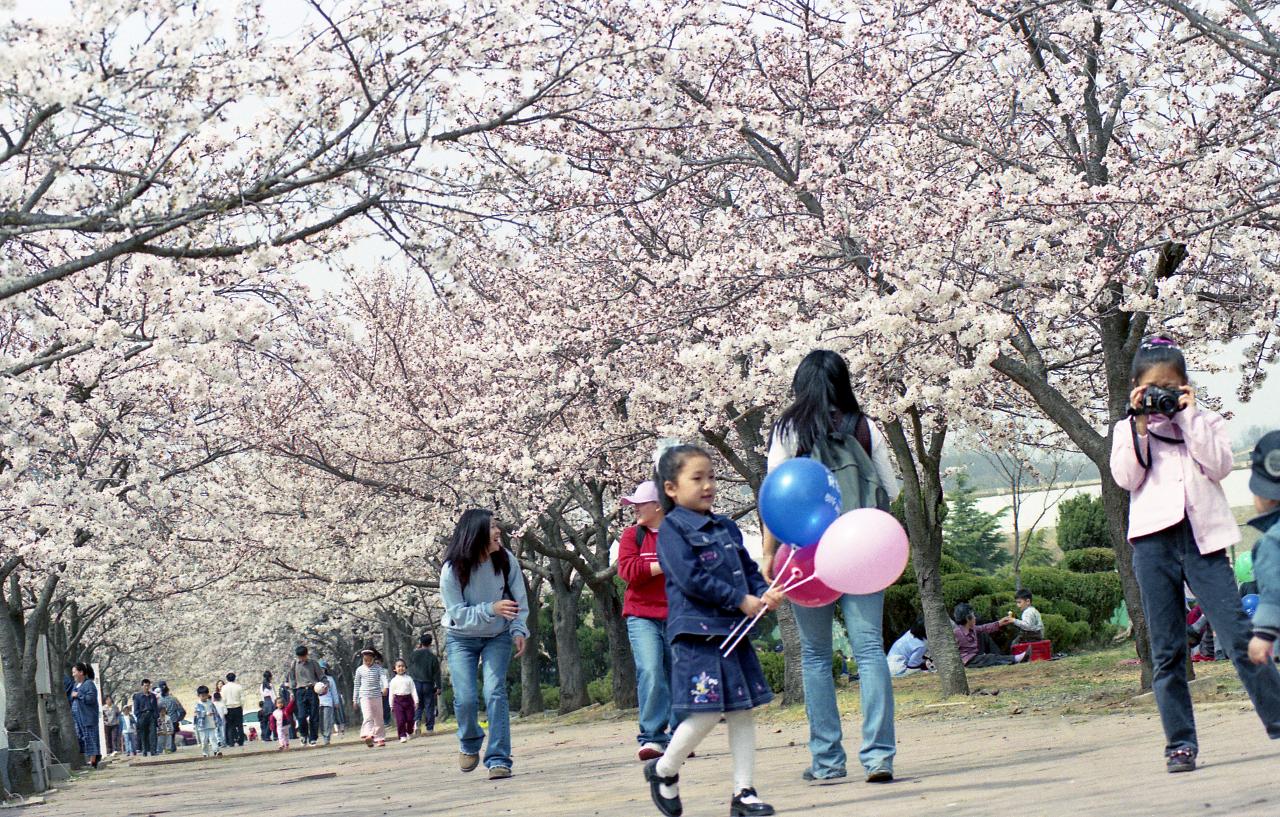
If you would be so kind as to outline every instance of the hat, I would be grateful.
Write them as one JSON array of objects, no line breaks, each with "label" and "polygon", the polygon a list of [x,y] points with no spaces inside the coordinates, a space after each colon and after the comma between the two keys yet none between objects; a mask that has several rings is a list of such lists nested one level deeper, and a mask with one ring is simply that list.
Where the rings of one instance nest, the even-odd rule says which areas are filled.
[{"label": "hat", "polygon": [[373,656],[375,660],[383,660],[383,656],[376,648],[370,647],[366,647],[359,652],[358,654],[362,656],[366,654]]},{"label": "hat", "polygon": [[1252,468],[1249,483],[1250,490],[1254,495],[1267,499],[1280,501],[1280,431],[1273,431],[1264,435],[1257,443],[1252,453],[1251,460]]},{"label": "hat", "polygon": [[626,505],[635,505],[659,501],[657,487],[654,481],[651,480],[640,483],[632,494],[621,499],[621,504]]}]

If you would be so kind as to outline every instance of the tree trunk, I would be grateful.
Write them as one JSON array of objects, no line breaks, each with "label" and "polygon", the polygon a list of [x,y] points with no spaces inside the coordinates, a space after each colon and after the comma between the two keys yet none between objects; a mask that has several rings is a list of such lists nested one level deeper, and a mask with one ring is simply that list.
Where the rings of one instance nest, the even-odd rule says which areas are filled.
[{"label": "tree trunk", "polygon": [[913,407],[908,414],[912,435],[910,439],[901,419],[888,422],[884,427],[904,478],[904,507],[911,552],[924,619],[930,654],[934,662],[942,693],[946,696],[970,694],[965,669],[956,643],[949,613],[946,609],[941,583],[942,523],[945,510],[941,473],[941,452],[946,432],[945,427],[932,431],[926,448],[918,412]]},{"label": "tree trunk", "polygon": [[782,604],[777,611],[780,635],[783,646],[784,666],[784,684],[782,702],[784,706],[803,705],[805,701],[803,679],[800,634],[791,604]]},{"label": "tree trunk", "polygon": [[1105,467],[1100,466],[1102,477],[1102,497],[1116,557],[1116,566],[1121,579],[1124,598],[1132,625],[1136,651],[1141,663],[1140,685],[1143,690],[1151,689],[1152,680],[1152,665],[1149,635],[1141,594],[1132,563],[1132,546],[1127,537],[1129,502],[1129,495],[1115,483],[1111,476],[1108,463]]},{"label": "tree trunk", "polygon": [[622,602],[612,577],[592,588],[598,623],[606,632],[609,646],[613,701],[618,709],[630,709],[638,706],[636,671],[625,622],[622,613]]},{"label": "tree trunk", "polygon": [[8,581],[8,597],[0,591],[0,671],[5,672],[6,708],[6,727],[10,738],[10,781],[19,792],[30,792],[34,789],[30,760],[15,750],[25,749],[31,740],[40,738],[38,708],[40,704],[36,689],[38,637],[47,630],[49,606],[59,579],[59,573],[50,573],[33,608],[25,612],[17,571],[18,560],[14,559],[6,564],[0,578]]},{"label": "tree trunk", "polygon": [[577,633],[581,587],[575,588],[565,575],[572,572],[567,565],[553,563],[550,569],[554,601],[553,612],[553,627],[556,641],[560,696],[559,712],[563,714],[588,706],[589,699]]},{"label": "tree trunk", "polygon": [[527,579],[527,594],[529,606],[528,625],[529,635],[526,641],[526,650],[520,660],[521,691],[520,714],[524,716],[543,713],[545,705],[541,690],[541,641],[540,614],[542,606],[541,592],[544,580],[540,577]]}]

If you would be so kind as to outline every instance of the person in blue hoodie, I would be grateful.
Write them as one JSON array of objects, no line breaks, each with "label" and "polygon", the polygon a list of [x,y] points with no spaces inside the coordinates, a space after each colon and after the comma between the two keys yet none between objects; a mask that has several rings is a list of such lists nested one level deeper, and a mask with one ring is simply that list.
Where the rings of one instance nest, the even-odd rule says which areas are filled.
[{"label": "person in blue hoodie", "polygon": [[1258,516],[1248,523],[1265,534],[1253,548],[1253,569],[1258,588],[1259,604],[1252,618],[1252,637],[1248,646],[1249,658],[1256,664],[1265,664],[1273,661],[1275,641],[1280,634],[1280,431],[1272,431],[1260,438],[1252,454],[1252,469],[1249,484]]},{"label": "person in blue hoodie", "polygon": [[529,608],[524,579],[517,557],[501,545],[501,531],[489,510],[471,509],[464,512],[455,527],[440,573],[440,591],[445,608],[446,652],[453,690],[460,748],[459,766],[462,772],[474,771],[480,760],[479,752],[486,736],[478,721],[477,672],[482,671],[489,732],[484,762],[491,779],[510,778],[512,767],[507,672],[511,658],[522,656],[529,633],[527,622]]}]

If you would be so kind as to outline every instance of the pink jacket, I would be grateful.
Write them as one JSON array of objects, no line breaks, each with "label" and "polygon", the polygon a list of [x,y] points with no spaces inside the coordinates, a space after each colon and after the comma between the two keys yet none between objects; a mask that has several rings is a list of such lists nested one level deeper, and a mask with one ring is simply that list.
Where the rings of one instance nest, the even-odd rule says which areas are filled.
[{"label": "pink jacket", "polygon": [[1138,463],[1128,418],[1117,424],[1113,433],[1111,470],[1116,482],[1130,493],[1129,540],[1170,528],[1187,518],[1201,554],[1215,553],[1241,541],[1239,529],[1220,482],[1233,469],[1233,457],[1223,418],[1215,412],[1197,407],[1177,413],[1171,421],[1161,415],[1149,420],[1149,430],[1161,436],[1185,440],[1185,445],[1164,442],[1150,435],[1139,442],[1151,453],[1151,466],[1149,471]]}]

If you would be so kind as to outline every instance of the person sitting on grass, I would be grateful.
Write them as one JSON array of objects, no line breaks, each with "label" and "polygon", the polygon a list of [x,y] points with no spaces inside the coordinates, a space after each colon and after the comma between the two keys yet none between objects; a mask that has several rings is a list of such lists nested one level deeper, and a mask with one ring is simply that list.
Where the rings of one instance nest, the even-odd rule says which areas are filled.
[{"label": "person sitting on grass", "polygon": [[928,647],[924,621],[922,617],[896,640],[890,649],[887,657],[890,673],[894,677],[901,677],[925,670],[927,658],[926,653]]},{"label": "person sitting on grass", "polygon": [[955,625],[954,633],[963,663],[966,667],[975,668],[1005,665],[1020,663],[1027,657],[1028,651],[1016,656],[1004,655],[991,652],[983,652],[979,640],[979,635],[994,633],[1015,620],[1010,615],[996,621],[977,626],[976,616],[971,606],[966,603],[959,603],[952,614]]},{"label": "person sitting on grass", "polygon": [[1010,646],[1022,643],[1030,643],[1044,640],[1044,626],[1042,618],[1039,612],[1033,605],[1033,593],[1024,587],[1015,592],[1015,602],[1021,612],[1019,618],[1012,618],[1011,623],[1018,631]]}]

